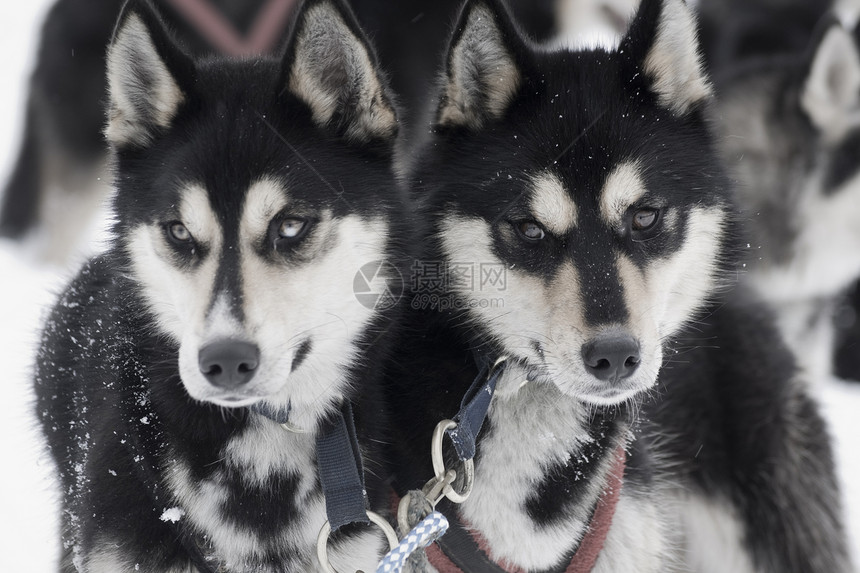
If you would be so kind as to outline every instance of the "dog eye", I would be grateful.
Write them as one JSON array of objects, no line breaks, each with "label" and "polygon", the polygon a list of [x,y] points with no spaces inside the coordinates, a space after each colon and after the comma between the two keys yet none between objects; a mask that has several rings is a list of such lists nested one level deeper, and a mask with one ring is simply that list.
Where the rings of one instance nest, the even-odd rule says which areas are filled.
[{"label": "dog eye", "polygon": [[305,219],[297,218],[288,218],[281,221],[278,230],[278,237],[284,239],[297,239],[303,234],[307,226],[307,222]]},{"label": "dog eye", "polygon": [[545,232],[535,221],[522,221],[514,224],[514,225],[519,235],[526,240],[532,242],[537,242],[545,238]]},{"label": "dog eye", "polygon": [[181,222],[174,222],[167,224],[166,228],[168,236],[174,243],[181,244],[186,244],[191,242],[193,238],[187,228]]},{"label": "dog eye", "polygon": [[635,212],[632,219],[632,229],[635,231],[647,231],[654,227],[658,221],[659,217],[659,210],[650,208],[645,209],[641,209]]}]

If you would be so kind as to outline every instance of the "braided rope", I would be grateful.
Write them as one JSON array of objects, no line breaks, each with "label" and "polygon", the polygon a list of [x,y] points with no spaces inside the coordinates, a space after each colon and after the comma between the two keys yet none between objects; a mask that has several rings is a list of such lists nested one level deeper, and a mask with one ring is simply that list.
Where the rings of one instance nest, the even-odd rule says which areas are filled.
[{"label": "braided rope", "polygon": [[434,511],[414,527],[404,538],[399,545],[385,556],[377,568],[376,573],[400,573],[411,555],[416,551],[426,547],[444,534],[449,526],[448,521],[441,513]]}]

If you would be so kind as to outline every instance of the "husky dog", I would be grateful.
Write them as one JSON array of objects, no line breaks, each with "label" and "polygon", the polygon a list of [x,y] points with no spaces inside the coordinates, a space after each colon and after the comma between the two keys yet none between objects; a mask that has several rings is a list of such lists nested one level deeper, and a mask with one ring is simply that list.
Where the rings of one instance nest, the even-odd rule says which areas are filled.
[{"label": "husky dog", "polygon": [[714,122],[719,131],[721,153],[738,178],[740,202],[749,224],[751,257],[747,268],[751,284],[777,309],[780,328],[814,382],[831,373],[833,348],[833,315],[840,296],[860,275],[860,236],[855,221],[860,215],[860,51],[847,30],[833,18],[822,25],[806,54],[750,61],[721,78],[718,105],[714,111]]},{"label": "husky dog", "polygon": [[[149,2],[132,0],[122,13],[108,53],[109,115],[106,135],[113,149],[116,175],[115,240],[107,253],[89,263],[63,294],[46,324],[36,369],[37,410],[62,479],[62,572],[198,571],[316,572],[315,540],[327,516],[316,467],[315,440],[322,423],[347,400],[354,405],[359,443],[368,464],[366,487],[372,509],[388,506],[380,481],[379,432],[383,423],[377,379],[396,308],[355,298],[355,275],[362,263],[376,264],[364,287],[380,294],[396,280],[405,223],[404,201],[392,173],[393,143],[399,124],[374,52],[342,0],[306,0],[282,59],[192,58],[177,47]],[[381,535],[357,525],[332,537],[332,561],[339,570],[373,570],[383,548]],[[288,415],[290,432],[277,423]]]},{"label": "husky dog", "polygon": [[[483,362],[508,359],[476,448],[474,490],[462,505],[441,507],[454,522],[454,538],[427,552],[432,567],[441,571],[743,571],[796,572],[848,570],[830,447],[822,422],[768,316],[747,292],[724,293],[737,264],[737,216],[730,187],[708,128],[705,109],[712,93],[698,56],[694,15],[682,0],[645,0],[617,50],[547,51],[525,41],[500,0],[471,0],[465,4],[450,46],[432,137],[410,169],[410,180],[430,222],[427,252],[413,274],[414,306],[387,380],[392,424],[402,431],[392,453],[399,494],[421,487],[433,473],[425,447],[437,422],[453,416],[478,370],[473,353]],[[597,507],[614,497],[614,516],[596,523]],[[602,543],[580,546],[602,529]],[[576,567],[593,559],[593,569]]]}]

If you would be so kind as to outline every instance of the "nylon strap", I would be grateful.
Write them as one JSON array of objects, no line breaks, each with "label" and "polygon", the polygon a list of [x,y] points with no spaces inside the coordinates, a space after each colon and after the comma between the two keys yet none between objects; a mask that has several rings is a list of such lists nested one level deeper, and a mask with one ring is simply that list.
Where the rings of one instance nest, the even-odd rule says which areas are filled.
[{"label": "nylon strap", "polygon": [[320,480],[326,504],[326,513],[333,532],[346,525],[353,523],[370,523],[367,513],[367,498],[365,488],[363,466],[357,441],[351,404],[347,401],[340,412],[330,417],[323,425],[317,439],[317,461]]},{"label": "nylon strap", "polygon": [[259,402],[251,406],[251,410],[256,413],[276,422],[280,424],[286,424],[289,422],[289,418],[291,411],[291,407],[289,404],[286,409],[280,408],[275,408],[264,402]]},{"label": "nylon strap", "polygon": [[501,363],[493,369],[493,365],[487,360],[481,360],[483,364],[478,375],[462,400],[460,410],[453,419],[457,426],[447,432],[453,443],[459,459],[463,461],[474,458],[476,451],[476,441],[488,412],[498,381],[506,366],[506,362]]}]

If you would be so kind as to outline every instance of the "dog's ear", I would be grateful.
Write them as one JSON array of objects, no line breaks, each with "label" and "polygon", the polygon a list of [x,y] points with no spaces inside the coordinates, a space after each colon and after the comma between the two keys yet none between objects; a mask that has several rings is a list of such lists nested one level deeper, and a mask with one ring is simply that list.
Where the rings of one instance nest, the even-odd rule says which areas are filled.
[{"label": "dog's ear", "polygon": [[702,64],[697,33],[697,25],[694,13],[684,0],[642,0],[638,11],[619,47],[619,52],[630,65],[625,71],[628,82],[644,74],[649,89],[656,95],[660,105],[679,115],[684,115],[700,102],[710,98],[712,90]]},{"label": "dog's ear", "polygon": [[309,106],[315,123],[321,127],[332,128],[350,141],[363,142],[374,140],[394,141],[398,130],[397,114],[387,86],[387,81],[378,64],[376,54],[349,7],[341,0],[306,0],[297,16],[282,66],[282,81],[290,92]]},{"label": "dog's ear", "polygon": [[192,85],[195,72],[194,63],[173,41],[157,13],[148,0],[129,0],[121,13],[107,53],[107,80],[109,91],[108,123],[105,132],[106,138],[116,148],[148,145],[159,131],[169,128],[177,113],[188,97],[188,86]]},{"label": "dog's ear", "polygon": [[437,125],[444,127],[466,127],[476,129],[480,127],[488,120],[500,118],[507,110],[522,82],[522,66],[517,55],[524,53],[523,40],[506,7],[500,0],[469,0],[463,7],[447,52],[440,101],[436,118]]},{"label": "dog's ear", "polygon": [[806,73],[801,91],[800,102],[803,109],[815,126],[824,133],[832,133],[841,132],[847,115],[860,111],[860,53],[851,33],[845,29],[837,19],[832,18],[821,25],[808,57]]}]

